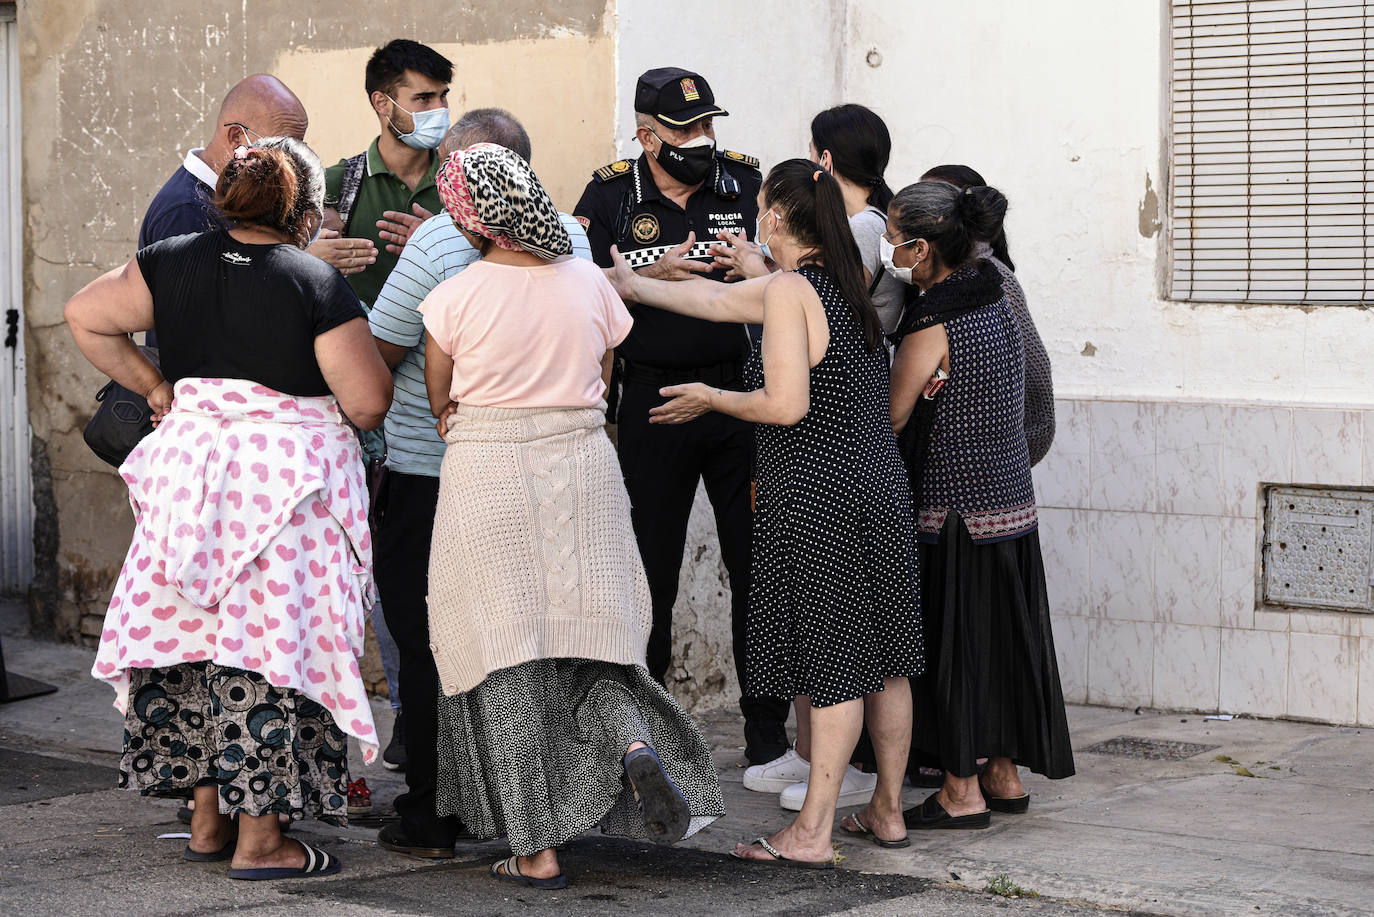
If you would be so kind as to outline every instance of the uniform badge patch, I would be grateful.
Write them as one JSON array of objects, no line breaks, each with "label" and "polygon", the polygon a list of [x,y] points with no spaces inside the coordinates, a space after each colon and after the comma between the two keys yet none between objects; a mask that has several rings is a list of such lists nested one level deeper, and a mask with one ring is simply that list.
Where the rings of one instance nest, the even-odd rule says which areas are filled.
[{"label": "uniform badge patch", "polygon": [[623,173],[629,170],[631,164],[626,160],[618,160],[610,165],[613,171],[617,173]]},{"label": "uniform badge patch", "polygon": [[728,158],[739,161],[745,158],[743,154],[730,150],[725,150],[725,154]]},{"label": "uniform badge patch", "polygon": [[642,214],[634,218],[632,226],[632,232],[634,240],[641,244],[648,244],[658,240],[660,233],[660,225],[656,217],[651,214]]},{"label": "uniform badge patch", "polygon": [[590,222],[589,218],[582,216],[576,216],[575,218],[577,221],[583,228],[585,230],[590,228]]},{"label": "uniform badge patch", "polygon": [[699,100],[700,96],[693,78],[684,78],[680,81],[685,101],[695,101]]}]

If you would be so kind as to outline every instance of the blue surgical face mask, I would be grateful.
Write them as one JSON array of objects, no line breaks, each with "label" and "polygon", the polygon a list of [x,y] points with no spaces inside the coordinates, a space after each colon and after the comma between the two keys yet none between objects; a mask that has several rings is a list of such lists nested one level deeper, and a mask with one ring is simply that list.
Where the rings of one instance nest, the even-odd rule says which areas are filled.
[{"label": "blue surgical face mask", "polygon": [[776,234],[778,216],[771,209],[764,214],[756,219],[756,227],[755,238],[756,242],[760,247],[765,258],[775,261],[771,252],[771,249],[767,240],[762,239],[762,216],[773,215],[775,219],[774,229],[769,233],[769,240]]},{"label": "blue surgical face mask", "polygon": [[323,229],[323,216],[320,215],[319,220],[311,238],[305,247],[307,249],[320,239]]},{"label": "blue surgical face mask", "polygon": [[413,130],[408,133],[398,133],[398,139],[407,146],[419,150],[436,150],[448,132],[450,126],[448,109],[444,107],[418,112],[410,112],[402,107],[388,95],[388,100],[395,104],[397,108],[411,115],[413,122]]}]

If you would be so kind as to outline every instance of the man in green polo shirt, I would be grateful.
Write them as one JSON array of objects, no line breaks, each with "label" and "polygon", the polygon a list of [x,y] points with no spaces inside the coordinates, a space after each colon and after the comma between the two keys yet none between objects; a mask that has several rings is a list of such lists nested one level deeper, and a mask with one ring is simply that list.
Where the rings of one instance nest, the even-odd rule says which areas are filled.
[{"label": "man in green polo shirt", "polygon": [[376,261],[346,278],[359,298],[369,309],[397,261],[401,249],[387,228],[412,216],[415,223],[443,209],[433,179],[439,163],[435,150],[448,131],[448,92],[453,73],[452,63],[433,49],[412,40],[397,39],[376,50],[366,66],[365,88],[378,119],[381,132],[365,153],[341,161],[326,170],[326,202],[325,227],[339,231],[343,236],[370,240],[376,248]]},{"label": "man in green polo shirt", "polygon": [[[448,94],[453,72],[452,63],[433,49],[412,40],[396,39],[375,51],[365,69],[365,87],[381,130],[366,152],[347,158],[326,170],[326,209],[324,226],[348,237],[369,240],[375,249],[375,261],[345,278],[369,310],[397,262],[404,239],[399,235],[443,208],[433,179],[439,164],[436,149],[449,130]],[[388,769],[406,770],[408,766],[404,737],[407,726],[401,712],[399,653],[380,613],[372,616],[396,720],[381,761]],[[433,775],[422,764],[416,777],[423,797],[418,808],[428,810],[428,820],[434,824],[431,834],[451,842],[453,827],[433,814]],[[380,461],[386,449],[382,437],[365,433],[361,438],[368,460]],[[434,735],[436,723],[412,723],[420,735]]]}]

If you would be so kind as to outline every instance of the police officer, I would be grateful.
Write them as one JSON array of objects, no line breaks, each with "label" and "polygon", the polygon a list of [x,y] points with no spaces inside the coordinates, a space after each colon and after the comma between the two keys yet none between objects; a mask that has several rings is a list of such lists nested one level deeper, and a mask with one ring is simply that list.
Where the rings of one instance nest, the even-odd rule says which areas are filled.
[{"label": "police officer", "polygon": [[[619,398],[615,407],[620,461],[632,507],[632,520],[652,595],[653,624],[646,657],[651,674],[662,682],[671,663],[673,611],[690,512],[699,480],[703,480],[715,513],[721,551],[731,584],[734,662],[742,685],[751,542],[751,481],[754,447],[752,424],[714,412],[682,425],[649,424],[649,410],[665,402],[660,387],[694,381],[722,388],[739,388],[750,342],[746,326],[700,320],[628,302],[635,320],[631,334],[617,350]],[[716,105],[710,86],[701,75],[678,68],[658,68],[642,74],[635,89],[636,136],[643,150],[639,158],[619,160],[596,170],[574,212],[586,231],[596,263],[608,268],[613,244],[634,268],[652,276],[679,278],[695,272],[723,282],[725,270],[713,268],[710,248],[719,232],[753,234],[761,180],[757,158],[716,148],[713,119],[729,114]],[[745,718],[746,756],[755,765],[773,760],[788,750],[785,728],[788,700],[742,697],[740,703]],[[691,234],[695,244],[679,251]]]}]

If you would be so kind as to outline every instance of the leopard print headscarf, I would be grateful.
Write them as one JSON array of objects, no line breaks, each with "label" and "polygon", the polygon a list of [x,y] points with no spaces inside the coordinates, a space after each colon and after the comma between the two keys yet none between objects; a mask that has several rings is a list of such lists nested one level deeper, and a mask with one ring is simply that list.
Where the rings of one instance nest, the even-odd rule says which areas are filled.
[{"label": "leopard print headscarf", "polygon": [[572,252],[571,240],[551,199],[528,164],[513,151],[491,143],[481,143],[453,153],[436,174],[435,179],[440,198],[455,224],[469,232],[488,238],[502,248],[513,251],[526,251],[548,260]]}]

